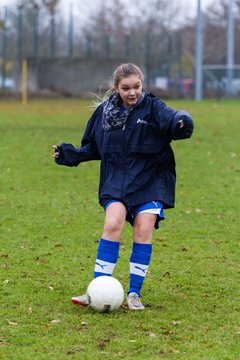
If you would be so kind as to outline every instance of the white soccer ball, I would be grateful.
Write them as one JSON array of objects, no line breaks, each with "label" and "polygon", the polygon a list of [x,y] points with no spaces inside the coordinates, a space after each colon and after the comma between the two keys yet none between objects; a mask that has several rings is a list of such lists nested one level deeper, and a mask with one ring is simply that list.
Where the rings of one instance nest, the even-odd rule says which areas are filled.
[{"label": "white soccer ball", "polygon": [[90,306],[98,312],[103,313],[107,313],[116,310],[120,307],[123,302],[124,298],[124,291],[122,286],[120,282],[116,278],[109,276],[100,276],[91,281],[87,289],[87,293],[89,297],[90,301]]}]

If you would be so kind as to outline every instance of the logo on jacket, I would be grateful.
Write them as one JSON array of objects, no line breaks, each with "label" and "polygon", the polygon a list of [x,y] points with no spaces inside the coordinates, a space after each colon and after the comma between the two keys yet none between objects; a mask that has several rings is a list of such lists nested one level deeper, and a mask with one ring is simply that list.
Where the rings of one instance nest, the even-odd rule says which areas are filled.
[{"label": "logo on jacket", "polygon": [[144,120],[140,119],[138,119],[137,122],[137,124],[143,124],[148,125],[148,122]]}]

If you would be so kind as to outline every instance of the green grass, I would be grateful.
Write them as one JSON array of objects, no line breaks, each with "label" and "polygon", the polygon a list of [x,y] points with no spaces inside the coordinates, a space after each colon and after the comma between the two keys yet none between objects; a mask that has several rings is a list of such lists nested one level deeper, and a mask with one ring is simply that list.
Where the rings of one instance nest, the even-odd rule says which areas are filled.
[{"label": "green grass", "polygon": [[[240,359],[239,220],[239,184],[240,172],[239,157],[240,107],[239,102],[229,101],[206,101],[201,103],[169,101],[168,105],[178,109],[185,109],[191,112],[195,121],[195,132],[192,139],[174,143],[178,175],[176,205],[175,209],[166,211],[166,219],[154,234],[154,250],[151,266],[143,290],[143,302],[147,305],[145,312],[130,312],[123,308],[114,313],[106,315],[94,313],[91,309],[82,309],[71,304],[70,297],[82,293],[92,278],[97,242],[101,234],[104,214],[97,200],[99,167],[99,162],[84,163],[77,168],[60,167],[53,163],[51,145],[68,142],[78,145],[91,112],[86,101],[34,101],[25,107],[15,102],[0,103],[1,156],[0,188],[1,294],[1,316],[0,359],[7,359],[128,359],[193,359],[209,360]],[[120,258],[114,274],[127,290],[129,260],[132,239],[131,228],[128,224],[123,235]]]}]

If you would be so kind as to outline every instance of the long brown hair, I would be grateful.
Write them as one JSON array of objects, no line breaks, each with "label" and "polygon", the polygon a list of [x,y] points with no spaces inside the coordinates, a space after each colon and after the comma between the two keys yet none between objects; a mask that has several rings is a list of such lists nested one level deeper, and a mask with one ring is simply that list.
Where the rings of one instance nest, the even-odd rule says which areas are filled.
[{"label": "long brown hair", "polygon": [[107,90],[103,96],[103,97],[95,95],[94,103],[94,107],[96,107],[111,96],[115,91],[115,88],[123,78],[126,78],[132,75],[135,75],[139,77],[142,83],[143,83],[144,79],[144,76],[140,68],[136,65],[132,63],[123,63],[116,68],[112,75],[111,80],[111,87]]}]

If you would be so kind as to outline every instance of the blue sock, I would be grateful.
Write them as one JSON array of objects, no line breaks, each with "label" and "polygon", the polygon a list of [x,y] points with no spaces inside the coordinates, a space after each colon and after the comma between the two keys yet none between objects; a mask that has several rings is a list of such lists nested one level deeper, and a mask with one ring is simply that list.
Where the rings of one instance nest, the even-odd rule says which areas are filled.
[{"label": "blue sock", "polygon": [[118,256],[120,243],[118,242],[111,241],[101,238],[99,243],[96,261],[94,271],[94,278],[104,275],[107,276],[111,276],[112,274],[118,259]]},{"label": "blue sock", "polygon": [[141,290],[147,271],[149,263],[150,263],[152,251],[152,244],[145,244],[133,243],[132,253],[130,259],[130,283],[128,293],[133,292],[138,293],[136,294],[140,295]]}]

